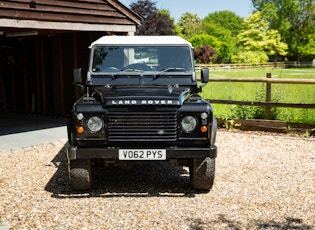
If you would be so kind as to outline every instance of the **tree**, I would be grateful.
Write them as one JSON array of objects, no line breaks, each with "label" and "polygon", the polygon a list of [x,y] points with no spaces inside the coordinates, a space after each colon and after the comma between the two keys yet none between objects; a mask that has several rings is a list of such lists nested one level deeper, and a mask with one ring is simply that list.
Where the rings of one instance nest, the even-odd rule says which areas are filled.
[{"label": "tree", "polygon": [[189,40],[194,47],[197,47],[202,46],[207,44],[208,45],[217,50],[217,51],[220,50],[222,44],[216,37],[206,34],[199,34],[194,36]]},{"label": "tree", "polygon": [[223,63],[230,62],[232,55],[238,52],[238,44],[237,35],[243,27],[243,19],[237,15],[233,12],[229,11],[220,11],[218,12],[211,13],[206,17],[205,17],[202,23],[205,32],[215,37],[222,43],[220,49],[217,54],[218,58],[217,62]]},{"label": "tree", "polygon": [[315,58],[314,45],[314,40],[309,38],[315,38],[315,26],[314,22],[315,14],[315,5],[314,1],[310,0],[252,0],[253,7],[258,11],[261,11],[263,18],[270,23],[270,29],[278,30],[282,38],[288,45],[288,55],[291,60],[300,60],[306,56],[310,58]]},{"label": "tree", "polygon": [[234,63],[253,64],[255,64],[266,63],[268,60],[269,59],[265,52],[259,51],[242,51],[238,53],[236,54],[238,55],[233,55],[231,59],[231,62]]},{"label": "tree", "polygon": [[179,32],[184,38],[189,39],[195,35],[195,34],[199,34],[202,33],[202,23],[201,25],[202,20],[196,15],[198,14],[194,14],[187,12],[183,14],[182,14],[176,25],[179,27]]},{"label": "tree", "polygon": [[[201,34],[193,36],[190,40],[189,40],[195,48],[195,57],[197,61],[198,62],[202,63],[207,64],[211,62],[212,63],[216,62],[217,58],[217,54],[220,49],[222,44],[218,39],[213,36],[206,34]],[[201,52],[205,52],[204,54]]]},{"label": "tree", "polygon": [[187,12],[183,14],[176,25],[177,27],[177,34],[185,38],[190,41],[197,43],[199,45],[194,44],[194,47],[197,47],[201,45],[207,44],[207,43],[199,44],[199,41],[204,40],[206,35],[210,35],[213,42],[215,37],[216,42],[208,44],[216,50],[216,62],[222,63],[231,62],[231,56],[238,51],[237,42],[238,44],[237,37],[236,37],[242,27],[243,23],[243,19],[234,13],[230,11],[220,11],[210,14],[202,20],[195,14],[189,13]]},{"label": "tree", "polygon": [[174,24],[174,20],[171,18],[168,10],[158,10],[156,7],[156,3],[149,0],[139,0],[136,2],[134,2],[130,4],[130,9],[134,11],[136,13],[143,18],[143,24],[138,27],[137,28],[136,35],[170,35],[174,34],[174,30],[175,28]]},{"label": "tree", "polygon": [[231,31],[232,36],[237,36],[239,32],[240,32],[243,26],[243,18],[242,18],[234,13],[234,12],[229,11],[225,10],[227,11],[222,11],[211,13],[206,17],[204,18],[203,23],[206,24],[214,24],[218,26],[226,29],[230,31]]},{"label": "tree", "polygon": [[[261,14],[258,10],[257,12],[249,16],[250,17],[244,20],[244,29],[239,33],[238,38],[243,47],[245,52],[255,52],[259,53],[263,61],[266,56],[284,56],[288,53],[286,51],[287,49],[287,45],[281,41],[281,37],[277,30],[269,29],[269,23],[263,19],[262,20]],[[243,52],[239,55],[247,56]],[[239,60],[234,57],[233,60]],[[251,53],[247,53],[247,55],[251,55]],[[265,53],[266,55],[261,54]]]},{"label": "tree", "polygon": [[210,35],[220,41],[220,46],[214,48],[217,48],[218,54],[217,52],[218,59],[217,61],[221,63],[224,62],[230,62],[230,60],[231,56],[235,53],[236,49],[237,42],[236,37],[233,37],[230,31],[216,24],[212,23],[203,22],[203,27],[206,34]]}]

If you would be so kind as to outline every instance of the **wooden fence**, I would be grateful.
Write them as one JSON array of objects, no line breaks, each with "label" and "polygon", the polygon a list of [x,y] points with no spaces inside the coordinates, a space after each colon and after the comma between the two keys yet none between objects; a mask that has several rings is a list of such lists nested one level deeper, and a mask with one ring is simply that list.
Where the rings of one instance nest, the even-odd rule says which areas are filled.
[{"label": "wooden fence", "polygon": [[271,119],[271,107],[281,107],[300,108],[315,109],[315,103],[294,103],[272,102],[271,100],[272,84],[315,84],[315,79],[291,79],[283,78],[279,79],[279,78],[275,79],[271,78],[271,73],[267,73],[265,78],[211,78],[209,82],[246,82],[255,83],[259,82],[266,83],[266,96],[264,102],[247,101],[229,100],[207,100],[212,103],[223,104],[233,104],[237,105],[258,106],[265,107],[266,109],[265,119]]},{"label": "wooden fence", "polygon": [[278,68],[297,67],[315,67],[315,58],[313,61],[307,62],[273,62],[253,64],[245,64],[247,63],[239,64],[195,64],[196,70],[200,70],[202,68],[208,68],[211,70],[224,70],[243,69],[249,69],[268,68]]}]

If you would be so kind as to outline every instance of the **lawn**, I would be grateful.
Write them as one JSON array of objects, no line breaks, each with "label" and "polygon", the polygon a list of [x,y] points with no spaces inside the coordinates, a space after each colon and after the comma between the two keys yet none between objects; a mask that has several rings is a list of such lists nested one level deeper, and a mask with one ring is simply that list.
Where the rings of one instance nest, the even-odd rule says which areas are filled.
[{"label": "lawn", "polygon": [[[211,82],[211,78],[265,78],[267,71],[271,73],[273,78],[290,78],[311,79],[315,79],[315,68],[309,68],[301,69],[295,68],[289,69],[267,68],[261,69],[234,70],[212,71],[210,70],[210,82],[203,89],[202,96],[207,99],[235,100],[248,101],[265,101],[266,88],[265,83],[248,83],[244,82],[240,83],[236,82]],[[300,103],[315,103],[315,84],[272,84],[272,101],[275,102]],[[215,116],[222,118],[261,118],[263,112],[261,108],[249,106],[223,105],[217,104],[213,104]],[[283,108],[273,108],[273,119],[282,120],[292,122],[311,123],[315,123],[315,109],[305,109]]]}]

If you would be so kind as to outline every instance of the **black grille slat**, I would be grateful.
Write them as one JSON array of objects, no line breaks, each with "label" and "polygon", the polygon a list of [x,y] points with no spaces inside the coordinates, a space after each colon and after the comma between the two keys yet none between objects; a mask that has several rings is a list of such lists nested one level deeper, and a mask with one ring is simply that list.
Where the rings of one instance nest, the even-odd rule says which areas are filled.
[{"label": "black grille slat", "polygon": [[171,141],[175,141],[177,136],[177,117],[175,109],[174,111],[151,111],[147,112],[139,111],[111,111],[107,114],[108,120],[108,137],[109,141]]}]

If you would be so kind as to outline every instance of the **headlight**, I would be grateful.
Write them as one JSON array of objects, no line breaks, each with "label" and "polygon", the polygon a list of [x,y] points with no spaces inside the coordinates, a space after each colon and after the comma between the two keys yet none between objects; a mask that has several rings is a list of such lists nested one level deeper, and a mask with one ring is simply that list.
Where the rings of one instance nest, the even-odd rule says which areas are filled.
[{"label": "headlight", "polygon": [[195,129],[197,124],[197,120],[192,116],[186,116],[182,119],[181,124],[181,125],[183,129],[186,133],[190,133],[191,132]]},{"label": "headlight", "polygon": [[101,118],[97,116],[92,116],[94,117],[90,117],[87,121],[87,126],[89,130],[93,133],[100,131],[102,129],[104,124],[102,119]]}]

